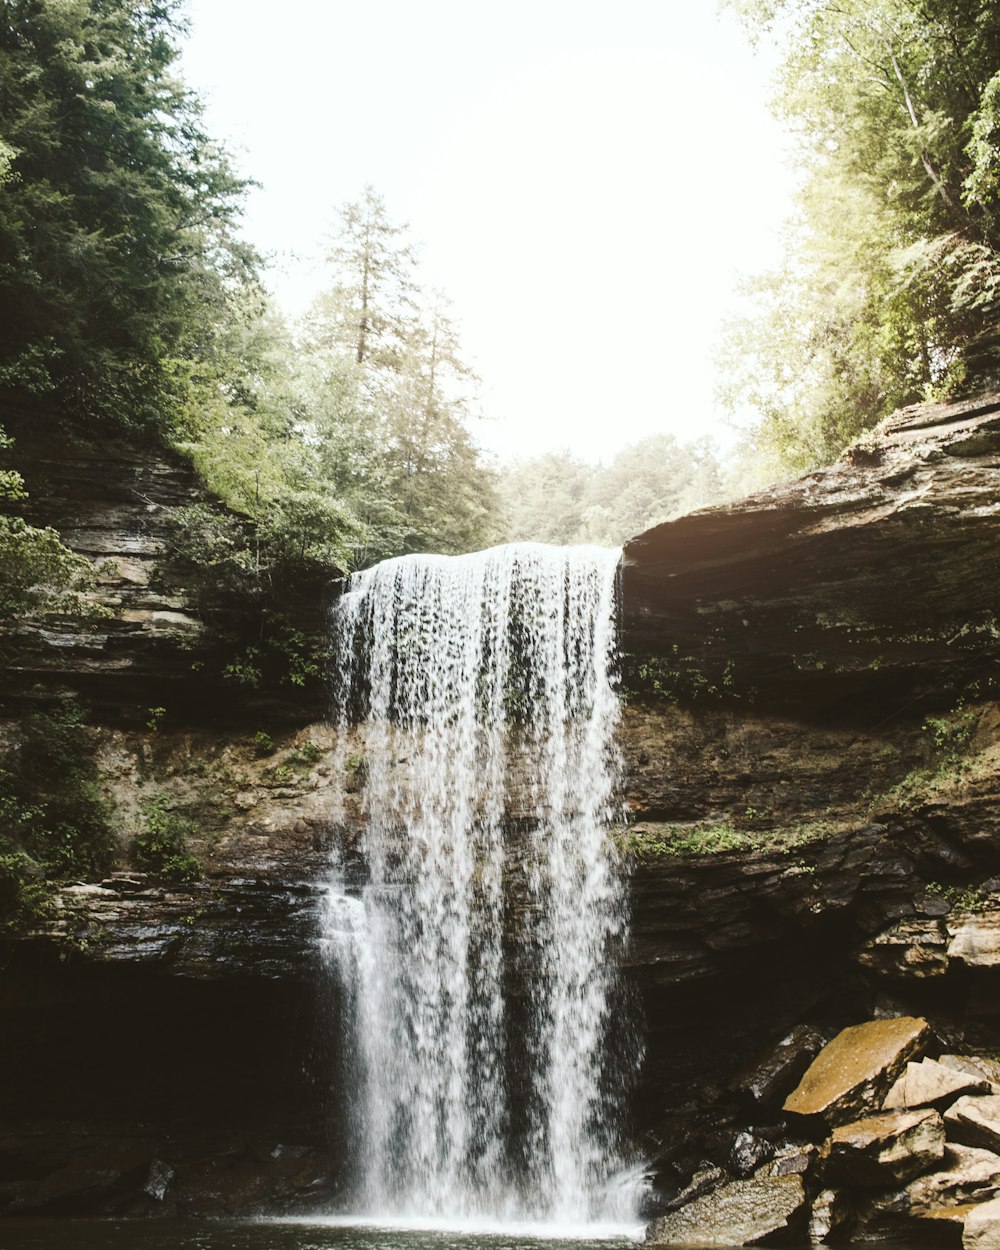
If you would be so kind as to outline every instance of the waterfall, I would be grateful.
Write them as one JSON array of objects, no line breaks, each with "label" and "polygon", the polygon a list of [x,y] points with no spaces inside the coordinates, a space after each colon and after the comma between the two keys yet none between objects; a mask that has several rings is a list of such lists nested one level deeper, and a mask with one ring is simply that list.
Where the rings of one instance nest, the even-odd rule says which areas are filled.
[{"label": "waterfall", "polygon": [[622,1169],[619,1124],[623,1072],[636,1057],[614,971],[626,929],[621,871],[608,839],[619,769],[615,746],[616,550],[516,544],[462,557],[405,556],[353,576],[333,612],[334,718],[362,791],[363,826],[358,849],[366,874],[349,887],[342,871],[333,873],[322,924],[343,1015],[358,1206],[372,1216],[526,1218],[582,1221],[626,1217],[631,1194],[614,1180]]}]

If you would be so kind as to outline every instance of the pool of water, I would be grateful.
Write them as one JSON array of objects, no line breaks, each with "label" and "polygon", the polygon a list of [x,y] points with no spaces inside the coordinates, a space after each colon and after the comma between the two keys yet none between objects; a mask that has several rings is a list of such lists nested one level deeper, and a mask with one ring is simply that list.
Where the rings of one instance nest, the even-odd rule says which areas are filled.
[{"label": "pool of water", "polygon": [[36,1219],[0,1220],[0,1250],[622,1250],[634,1243],[624,1232],[612,1236],[608,1230],[594,1229],[595,1236],[579,1236],[580,1230],[556,1230],[514,1225],[509,1231],[499,1230],[474,1232],[468,1229],[454,1231],[416,1225],[391,1228],[333,1220],[304,1222],[288,1220],[268,1222],[59,1220]]}]

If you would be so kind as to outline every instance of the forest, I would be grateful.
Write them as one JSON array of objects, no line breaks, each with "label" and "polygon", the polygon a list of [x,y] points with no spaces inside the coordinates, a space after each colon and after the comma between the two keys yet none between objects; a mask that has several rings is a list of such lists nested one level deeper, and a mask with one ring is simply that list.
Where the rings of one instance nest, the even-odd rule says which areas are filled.
[{"label": "forest", "polygon": [[[1000,14],[987,0],[889,0],[831,5],[820,0],[731,0],[752,40],[778,40],[784,60],[775,105],[793,137],[800,178],[797,214],[787,226],[784,264],[747,280],[745,317],[726,326],[719,352],[720,402],[744,419],[737,453],[723,459],[710,443],[654,436],[595,466],[566,451],[499,466],[477,444],[483,410],[448,297],[421,282],[416,244],[372,186],[332,213],[327,287],[304,318],[292,324],[270,299],[265,260],[240,238],[240,213],[247,189],[224,149],[205,130],[202,105],[175,72],[185,28],[181,5],[140,0],[4,0],[0,36],[0,382],[6,400],[49,414],[72,439],[142,439],[188,457],[222,508],[193,506],[178,527],[177,549],[219,583],[259,588],[304,567],[340,572],[408,551],[462,552],[508,539],[617,544],[646,526],[783,476],[827,463],[897,407],[960,388],[969,345],[993,319],[1000,277]],[[0,620],[29,611],[84,612],[93,568],[63,547],[54,532],[27,525],[18,506],[32,486],[9,467],[0,474]]]}]

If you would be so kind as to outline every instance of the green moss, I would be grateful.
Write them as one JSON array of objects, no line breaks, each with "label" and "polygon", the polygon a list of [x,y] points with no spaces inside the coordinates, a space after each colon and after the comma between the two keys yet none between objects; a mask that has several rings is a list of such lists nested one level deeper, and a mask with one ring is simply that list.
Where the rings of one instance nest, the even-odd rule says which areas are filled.
[{"label": "green moss", "polygon": [[628,857],[644,860],[666,857],[698,856],[734,852],[757,852],[770,850],[788,853],[799,847],[821,839],[838,829],[833,822],[820,820],[762,830],[741,829],[728,822],[705,822],[687,825],[673,824],[646,827],[638,825],[617,832],[613,836],[619,851]]}]

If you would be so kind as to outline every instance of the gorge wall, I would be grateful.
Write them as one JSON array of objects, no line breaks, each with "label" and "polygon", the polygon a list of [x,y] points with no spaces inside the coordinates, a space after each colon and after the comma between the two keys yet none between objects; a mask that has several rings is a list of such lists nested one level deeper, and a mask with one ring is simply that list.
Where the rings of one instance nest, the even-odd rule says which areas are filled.
[{"label": "gorge wall", "polygon": [[[948,1046],[1000,1049],[1000,841],[998,661],[1000,657],[1000,393],[904,411],[831,468],[740,501],[672,521],[632,540],[624,551],[624,750],[631,823],[617,835],[632,867],[633,940],[627,969],[647,1022],[647,1051],[633,1117],[637,1146],[654,1159],[662,1196],[681,1189],[704,1159],[730,1167],[740,1133],[765,1141],[777,1131],[784,1088],[827,1035],[874,1014],[923,1014]],[[337,1048],[324,1026],[314,922],[330,847],[355,848],[362,753],[349,751],[343,776],[332,767],[322,684],[244,689],[224,680],[228,607],[197,596],[165,552],[168,514],[198,493],[185,467],[125,448],[110,462],[81,447],[54,447],[42,423],[5,416],[37,513],[78,549],[117,563],[103,590],[118,615],[92,632],[26,626],[4,642],[5,749],[16,750],[18,715],[63,690],[90,708],[90,740],[122,831],[121,867],[102,880],[65,885],[45,922],[5,950],[0,982],[4,1123],[0,1135],[0,1210],[218,1213],[302,1206],[335,1193],[342,1159],[336,1116]],[[134,870],[127,847],[152,799],[185,816],[201,880],[177,885]],[[318,590],[302,588],[303,613],[317,628]],[[507,818],[517,828],[516,791]]]}]

